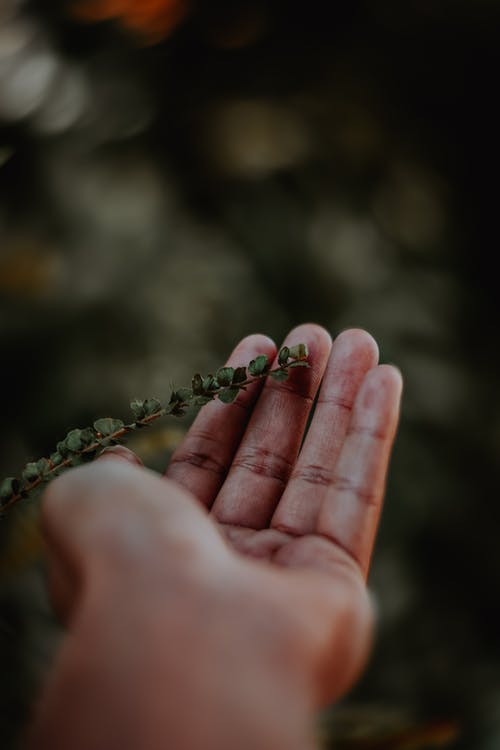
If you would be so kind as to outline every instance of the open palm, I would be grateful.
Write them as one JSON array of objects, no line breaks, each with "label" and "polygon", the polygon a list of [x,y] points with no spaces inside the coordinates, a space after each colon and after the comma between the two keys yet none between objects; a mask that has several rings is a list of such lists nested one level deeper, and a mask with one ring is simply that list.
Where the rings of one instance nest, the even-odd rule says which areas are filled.
[{"label": "open palm", "polygon": [[[167,468],[167,476],[186,488],[202,503],[236,552],[262,565],[251,567],[247,598],[268,617],[293,624],[299,634],[294,643],[307,644],[311,651],[304,661],[312,666],[319,705],[337,698],[353,683],[365,663],[372,639],[372,616],[366,581],[382,503],[390,453],[396,431],[402,383],[399,371],[390,365],[378,365],[378,347],[371,336],[358,328],[341,333],[333,343],[325,330],[315,325],[302,325],[291,332],[284,343],[289,346],[302,342],[308,344],[310,368],[293,369],[288,380],[278,383],[269,378],[259,391],[258,385],[241,394],[233,408],[214,402],[201,412]],[[229,365],[238,365],[259,353],[276,356],[275,346],[268,338],[253,336],[242,341],[230,357]],[[260,601],[269,592],[274,605]]]},{"label": "open palm", "polygon": [[[355,329],[342,332],[333,343],[325,330],[315,325],[303,325],[292,331],[284,343],[290,346],[302,342],[308,345],[310,368],[293,369],[287,382],[277,383],[270,378],[261,389],[257,383],[241,395],[232,408],[217,402],[207,405],[198,416],[184,441],[174,455],[166,474],[194,495],[209,511],[235,549],[248,556],[262,558],[285,566],[329,568],[334,560],[350,558],[366,576],[379,518],[389,458],[397,424],[402,379],[395,368],[385,365],[377,366],[378,350],[374,339],[364,331]],[[270,340],[261,336],[251,336],[241,342],[230,357],[229,364],[236,366],[261,353],[274,357],[277,349]],[[316,409],[310,421],[313,404],[317,397]]]}]

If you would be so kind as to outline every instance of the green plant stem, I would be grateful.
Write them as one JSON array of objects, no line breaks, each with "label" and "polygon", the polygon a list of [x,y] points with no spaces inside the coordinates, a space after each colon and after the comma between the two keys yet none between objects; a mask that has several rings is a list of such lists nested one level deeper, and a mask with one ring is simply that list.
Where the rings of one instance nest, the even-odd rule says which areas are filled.
[{"label": "green plant stem", "polygon": [[[162,406],[158,401],[158,409],[128,424],[121,423],[119,428],[105,435],[96,430],[96,437],[91,443],[76,450],[71,450],[71,454],[54,464],[51,459],[46,459],[47,467],[41,474],[31,481],[26,481],[21,485],[20,489],[4,500],[0,513],[4,513],[14,505],[65,470],[78,463],[91,460],[101,454],[106,447],[122,442],[126,435],[138,429],[147,427],[160,418],[169,415],[180,416],[198,398],[205,398],[207,402],[224,393],[242,390],[260,380],[269,376],[279,378],[281,373],[288,375],[288,368],[300,366],[307,366],[307,350],[303,345],[299,345],[300,356],[291,356],[292,361],[288,362],[289,357],[272,371],[266,366],[263,371],[250,377],[246,377],[243,381],[205,389],[199,394],[192,393],[188,399],[174,399],[175,390],[168,406]],[[230,369],[234,372],[233,368],[221,368]],[[218,382],[213,378],[213,382]]]}]

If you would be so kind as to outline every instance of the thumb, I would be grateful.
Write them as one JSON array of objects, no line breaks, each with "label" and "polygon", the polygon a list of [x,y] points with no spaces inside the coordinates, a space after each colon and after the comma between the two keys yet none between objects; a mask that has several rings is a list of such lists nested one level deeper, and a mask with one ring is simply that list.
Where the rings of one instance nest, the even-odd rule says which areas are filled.
[{"label": "thumb", "polygon": [[[221,538],[196,500],[175,484],[128,460],[107,458],[70,471],[50,483],[42,501],[42,528],[47,544],[49,568],[49,588],[55,608],[64,621],[70,621],[87,593],[114,585],[118,580],[127,581],[143,576],[166,574],[168,565],[184,565],[188,569],[201,555],[225,548]],[[177,555],[168,554],[175,544]]]}]

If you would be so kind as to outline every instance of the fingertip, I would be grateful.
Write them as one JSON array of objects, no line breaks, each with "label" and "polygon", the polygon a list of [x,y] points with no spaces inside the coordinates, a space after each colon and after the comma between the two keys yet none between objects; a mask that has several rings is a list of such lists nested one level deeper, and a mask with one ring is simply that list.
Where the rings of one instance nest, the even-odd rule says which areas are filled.
[{"label": "fingertip", "polygon": [[144,465],[141,459],[131,450],[125,446],[121,445],[113,445],[105,448],[96,460],[101,462],[105,460],[117,460],[126,461],[131,464],[141,467]]},{"label": "fingertip", "polygon": [[361,328],[347,328],[339,333],[335,339],[334,344],[336,348],[341,347],[345,347],[352,351],[359,351],[363,353],[373,366],[377,365],[379,358],[379,349],[378,344],[374,337],[367,331]]},{"label": "fingertip", "polygon": [[255,333],[249,335],[242,339],[241,343],[248,345],[257,346],[262,346],[266,348],[276,348],[276,345],[273,339],[269,336],[265,334],[259,333]]},{"label": "fingertip", "polygon": [[402,384],[404,383],[404,379],[402,371],[399,366],[394,364],[395,363],[386,363],[386,364],[382,366],[390,369],[394,371],[399,378]]},{"label": "fingertip", "polygon": [[374,370],[374,377],[376,377],[382,387],[387,390],[391,390],[400,396],[403,388],[403,376],[401,370],[396,366],[392,364],[380,364]]},{"label": "fingertip", "polygon": [[315,383],[315,389],[318,387],[324,373],[332,347],[332,339],[330,334],[326,329],[319,325],[314,323],[306,323],[297,326],[290,331],[285,338],[284,345],[291,347],[302,343],[307,346],[308,354],[308,362],[310,366],[310,370],[305,372],[300,372],[294,371],[293,377],[296,381],[312,379]]},{"label": "fingertip", "polygon": [[285,340],[291,344],[305,343],[309,345],[315,344],[317,346],[330,347],[332,343],[332,338],[328,330],[316,323],[304,323],[292,328]]},{"label": "fingertip", "polygon": [[403,384],[403,380],[400,370],[393,365],[383,364],[373,368],[367,373],[359,394],[360,401],[359,402],[361,406],[369,410],[375,409],[376,412],[383,411],[387,416],[392,415],[391,420],[397,422],[400,407]]},{"label": "fingertip", "polygon": [[270,358],[274,357],[277,350],[275,342],[269,336],[259,333],[255,333],[244,337],[237,345],[233,351],[228,361],[231,366],[247,364],[249,360],[261,354],[265,354]]}]

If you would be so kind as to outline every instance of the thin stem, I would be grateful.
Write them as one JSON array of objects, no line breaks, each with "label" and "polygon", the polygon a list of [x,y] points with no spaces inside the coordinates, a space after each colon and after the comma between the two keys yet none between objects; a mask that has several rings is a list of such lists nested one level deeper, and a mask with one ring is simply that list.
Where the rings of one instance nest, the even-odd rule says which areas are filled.
[{"label": "thin stem", "polygon": [[[72,450],[70,455],[55,463],[48,459],[49,468],[30,482],[25,481],[21,488],[5,501],[0,511],[1,515],[22,499],[25,498],[43,484],[48,482],[64,470],[71,467],[78,458],[94,458],[96,453],[100,454],[105,448],[122,440],[124,436],[140,428],[147,427],[153,422],[164,416],[182,414],[199,396],[193,393],[189,400],[171,400],[167,407],[161,406],[155,411],[129,424],[124,425],[110,434],[104,435],[97,431],[95,440],[78,450]],[[288,369],[296,363],[302,363],[307,366],[307,350],[304,349],[305,354],[294,358],[290,361],[279,365],[273,370],[265,370],[261,373],[247,378],[240,382],[204,390],[201,396],[211,400],[223,392],[235,389],[243,390],[248,386],[262,379],[277,373],[284,372],[288,373]]]}]

